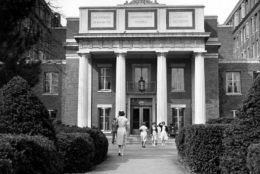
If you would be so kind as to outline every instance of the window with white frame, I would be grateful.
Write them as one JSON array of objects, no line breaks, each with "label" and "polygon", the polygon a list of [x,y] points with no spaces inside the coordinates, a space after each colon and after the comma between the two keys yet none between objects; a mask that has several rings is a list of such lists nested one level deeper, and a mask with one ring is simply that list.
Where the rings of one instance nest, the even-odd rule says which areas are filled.
[{"label": "window with white frame", "polygon": [[57,110],[51,109],[48,110],[49,116],[51,119],[51,120],[55,120],[57,117]]},{"label": "window with white frame", "polygon": [[98,105],[98,110],[99,122],[99,126],[100,130],[104,131],[108,131],[111,130],[111,111],[112,105]]},{"label": "window with white frame", "polygon": [[59,78],[59,74],[55,72],[45,72],[44,75],[44,93],[49,94],[58,94],[58,88]]},{"label": "window with white frame", "polygon": [[108,64],[109,65],[100,65],[99,68],[99,91],[111,91],[112,75],[112,66]]},{"label": "window with white frame", "polygon": [[172,75],[171,82],[171,91],[174,92],[184,91],[184,68],[180,67],[172,67],[171,70],[171,77]]},{"label": "window with white frame", "polygon": [[226,72],[226,93],[229,94],[241,94],[241,87],[240,76],[240,72]]}]

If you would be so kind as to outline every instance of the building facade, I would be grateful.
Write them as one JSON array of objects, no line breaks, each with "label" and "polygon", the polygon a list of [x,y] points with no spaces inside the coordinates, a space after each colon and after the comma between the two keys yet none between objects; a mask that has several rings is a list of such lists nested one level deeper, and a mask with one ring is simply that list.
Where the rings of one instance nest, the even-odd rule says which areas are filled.
[{"label": "building facade", "polygon": [[222,116],[234,116],[238,108],[245,96],[255,77],[256,77],[260,70],[259,58],[260,54],[260,48],[259,41],[260,37],[259,33],[260,23],[260,1],[256,0],[240,0],[235,7],[223,25],[219,27],[219,38],[222,44],[222,48],[220,48],[220,52],[221,58],[219,59],[220,79],[220,112]]},{"label": "building facade", "polygon": [[152,122],[158,122],[165,121],[167,125],[172,124],[178,129],[184,125],[205,123],[208,118],[219,118],[219,57],[218,50],[221,44],[218,39],[217,16],[204,16],[204,6],[170,6],[147,0],[132,0],[131,2],[112,7],[80,7],[80,18],[67,18],[66,54],[66,69],[62,91],[62,110],[61,119],[63,123],[71,125],[97,127],[104,131],[110,131],[112,118],[116,117],[119,110],[124,110],[129,121],[131,134],[139,133],[139,128],[143,121],[150,127]]},{"label": "building facade", "polygon": [[41,71],[39,81],[33,88],[34,93],[37,95],[46,107],[52,119],[61,119],[61,103],[62,81],[65,71],[65,52],[64,45],[66,38],[66,28],[61,26],[60,19],[60,15],[52,10],[47,3],[43,0],[36,0],[36,7],[29,17],[24,20],[24,27],[36,32],[39,32],[39,39],[37,43],[24,55],[28,61],[40,60],[42,64],[41,65]]}]

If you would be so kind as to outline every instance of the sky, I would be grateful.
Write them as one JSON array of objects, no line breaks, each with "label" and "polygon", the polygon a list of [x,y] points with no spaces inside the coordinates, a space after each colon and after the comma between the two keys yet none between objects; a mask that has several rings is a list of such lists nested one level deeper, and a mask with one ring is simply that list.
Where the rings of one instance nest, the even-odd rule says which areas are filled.
[{"label": "sky", "polygon": [[[158,3],[169,5],[202,5],[206,6],[204,11],[205,15],[214,15],[218,16],[218,20],[219,24],[223,24],[239,0],[157,0]],[[54,10],[62,14],[62,24],[66,26],[66,20],[64,20],[68,17],[78,17],[79,15],[79,7],[84,6],[115,6],[119,4],[123,4],[126,0],[53,0],[53,5],[58,8]]]}]

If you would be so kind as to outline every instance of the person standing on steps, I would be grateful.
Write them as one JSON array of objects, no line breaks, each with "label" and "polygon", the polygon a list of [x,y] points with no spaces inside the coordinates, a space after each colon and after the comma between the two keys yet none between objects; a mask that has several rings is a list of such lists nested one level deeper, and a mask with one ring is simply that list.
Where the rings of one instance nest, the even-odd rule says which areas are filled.
[{"label": "person standing on steps", "polygon": [[162,146],[164,146],[166,141],[168,140],[168,128],[165,124],[165,122],[162,122],[161,127],[161,136]]},{"label": "person standing on steps", "polygon": [[142,147],[145,148],[145,144],[147,139],[147,133],[148,127],[147,129],[146,124],[144,121],[142,125],[139,129],[140,131],[141,143],[142,141]]},{"label": "person standing on steps", "polygon": [[157,144],[157,131],[158,133],[157,127],[155,122],[153,122],[152,125],[151,132],[152,142],[152,146],[156,146]]},{"label": "person standing on steps", "polygon": [[157,137],[158,141],[156,142],[160,143],[158,142],[159,140],[162,145],[161,138],[161,128],[162,124],[160,122],[157,127]]},{"label": "person standing on steps", "polygon": [[123,156],[124,154],[125,147],[126,143],[127,129],[128,120],[125,115],[125,112],[123,111],[119,111],[118,117],[117,120],[118,124],[117,135],[118,154],[118,156]]},{"label": "person standing on steps", "polygon": [[112,122],[111,126],[112,124],[112,133],[111,131],[112,135],[112,144],[116,143],[115,142],[115,139],[117,136],[118,123],[116,118],[113,118]]}]

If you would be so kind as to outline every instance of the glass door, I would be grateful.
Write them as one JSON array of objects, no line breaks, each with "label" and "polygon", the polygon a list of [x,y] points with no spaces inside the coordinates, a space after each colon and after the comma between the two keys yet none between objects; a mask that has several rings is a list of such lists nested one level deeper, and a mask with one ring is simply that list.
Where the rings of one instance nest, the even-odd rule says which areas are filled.
[{"label": "glass door", "polygon": [[184,127],[184,114],[185,108],[172,108],[172,123],[174,127],[174,134],[178,134],[179,130],[183,127]]},{"label": "glass door", "polygon": [[140,134],[139,128],[140,128],[143,122],[145,122],[147,127],[149,128],[147,129],[150,129],[151,123],[151,107],[133,107],[132,110],[132,117],[131,121],[132,119],[131,130],[132,134]]}]

